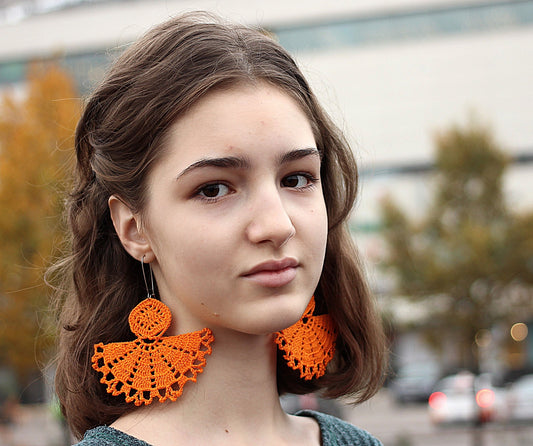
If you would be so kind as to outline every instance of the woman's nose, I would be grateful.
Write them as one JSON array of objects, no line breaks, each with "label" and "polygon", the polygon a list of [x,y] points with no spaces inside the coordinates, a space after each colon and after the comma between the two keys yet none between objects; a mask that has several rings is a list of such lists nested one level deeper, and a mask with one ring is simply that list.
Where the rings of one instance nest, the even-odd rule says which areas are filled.
[{"label": "woman's nose", "polygon": [[251,206],[250,220],[246,229],[247,236],[250,241],[255,244],[264,243],[270,243],[276,248],[280,248],[285,244],[294,236],[296,231],[279,191],[272,188],[268,191],[264,190],[258,194]]}]

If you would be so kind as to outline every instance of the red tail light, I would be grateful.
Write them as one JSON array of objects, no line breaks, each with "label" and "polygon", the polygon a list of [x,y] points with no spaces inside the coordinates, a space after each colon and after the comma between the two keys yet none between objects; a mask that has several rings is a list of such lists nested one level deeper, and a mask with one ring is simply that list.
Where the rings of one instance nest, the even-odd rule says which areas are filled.
[{"label": "red tail light", "polygon": [[443,392],[435,392],[430,395],[428,402],[429,406],[433,409],[437,409],[442,407],[446,402],[447,397],[446,396]]},{"label": "red tail light", "polygon": [[477,392],[476,397],[476,401],[477,405],[481,408],[488,408],[492,407],[495,401],[495,394],[493,390],[489,389],[482,389]]}]

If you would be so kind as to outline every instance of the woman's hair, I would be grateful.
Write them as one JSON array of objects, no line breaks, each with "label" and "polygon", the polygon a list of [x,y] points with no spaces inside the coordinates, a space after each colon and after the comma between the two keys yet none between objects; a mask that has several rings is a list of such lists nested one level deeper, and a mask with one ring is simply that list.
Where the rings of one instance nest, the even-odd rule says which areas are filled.
[{"label": "woman's hair", "polygon": [[215,89],[228,88],[237,84],[269,83],[293,97],[310,120],[319,150],[323,153],[321,179],[328,215],[329,229],[324,267],[315,295],[318,309],[331,315],[338,329],[336,354],[325,376],[317,380],[305,381],[278,356],[278,389],[280,394],[288,392],[303,394],[321,389],[326,397],[351,396],[356,401],[366,400],[379,389],[383,375],[385,348],[384,336],[346,223],[356,198],[357,186],[357,170],[352,151],[341,133],[319,105],[307,82],[289,54],[266,33],[244,26],[225,23],[218,17],[205,13],[189,13],[167,21],[154,28],[121,55],[89,99],[77,127],[75,144],[77,159],[74,189],[67,202],[67,217],[71,232],[71,254],[54,268],[63,272],[65,282],[60,288],[58,299],[61,305],[59,347],[57,362],[56,389],[65,415],[74,434],[78,436],[95,425],[108,424],[133,408],[122,398],[109,395],[91,366],[94,344],[133,340],[127,319],[130,312],[146,294],[139,262],[126,253],[114,229],[108,206],[108,198],[114,193],[135,212],[142,212],[146,199],[146,185],[151,166],[161,158],[165,145],[165,137],[173,123],[201,98]]}]

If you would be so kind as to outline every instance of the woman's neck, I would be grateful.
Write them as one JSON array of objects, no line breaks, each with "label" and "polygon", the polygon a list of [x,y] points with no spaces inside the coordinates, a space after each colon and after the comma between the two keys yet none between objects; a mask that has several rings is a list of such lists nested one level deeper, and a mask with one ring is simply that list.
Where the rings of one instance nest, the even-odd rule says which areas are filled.
[{"label": "woman's neck", "polygon": [[305,438],[310,445],[309,431],[318,439],[316,423],[308,419],[295,420],[284,413],[279,402],[276,379],[276,350],[272,336],[253,336],[228,331],[217,332],[212,354],[208,357],[203,373],[198,375],[196,383],[190,382],[185,385],[183,393],[176,402],[155,403],[142,407],[118,419],[112,426],[155,446],[163,445],[202,444],[232,445],[247,444],[283,444],[285,440],[292,440],[286,444],[297,444]]}]

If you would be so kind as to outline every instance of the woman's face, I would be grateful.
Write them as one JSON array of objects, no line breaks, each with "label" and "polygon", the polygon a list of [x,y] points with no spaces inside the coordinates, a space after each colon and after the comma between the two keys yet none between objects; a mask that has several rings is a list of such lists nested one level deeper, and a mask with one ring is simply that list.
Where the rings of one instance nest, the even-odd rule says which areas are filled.
[{"label": "woman's face", "polygon": [[172,126],[164,156],[153,168],[148,181],[148,200],[144,215],[143,231],[153,255],[153,267],[161,298],[171,309],[174,318],[173,335],[209,326],[214,330],[228,329],[251,334],[266,334],[285,328],[299,319],[316,287],[322,270],[327,236],[327,217],[320,179],[320,157],[309,121],[294,99],[277,88],[264,84],[252,86],[239,86],[228,90],[212,92],[200,101]]}]

